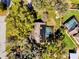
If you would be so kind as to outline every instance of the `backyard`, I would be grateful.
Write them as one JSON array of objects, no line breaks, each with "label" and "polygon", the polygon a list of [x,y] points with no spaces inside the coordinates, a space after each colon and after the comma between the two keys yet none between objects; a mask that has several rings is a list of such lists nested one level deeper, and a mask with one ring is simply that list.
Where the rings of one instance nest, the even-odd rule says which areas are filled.
[{"label": "backyard", "polygon": [[65,32],[64,35],[65,33],[65,37],[63,41],[66,45],[67,48],[70,49],[76,48],[76,47],[72,40],[73,40],[73,39],[69,37]]},{"label": "backyard", "polygon": [[[72,48],[76,48],[75,44],[72,42],[75,42],[73,38],[68,36],[70,35],[69,34],[65,32],[64,31],[65,36],[64,41],[63,39],[64,43],[66,43],[67,48],[71,49]],[[77,10],[68,10],[65,15],[64,14],[62,21],[63,19],[63,23],[65,21],[70,17],[74,15],[79,22],[79,11]]]},{"label": "backyard", "polygon": [[[49,57],[49,54],[48,53],[50,53],[52,49],[52,54],[55,53],[56,50],[57,58],[59,58],[61,56],[61,59],[63,54],[65,55],[64,53],[62,53],[62,51],[66,52],[67,54],[66,54],[68,58],[69,49],[73,49],[76,48],[75,44],[73,43],[73,41],[72,41],[73,39],[67,35],[67,33],[65,32],[65,30],[64,31],[62,30],[64,35],[65,35],[65,38],[62,41],[60,40],[57,45],[47,45],[47,52],[46,52],[43,55],[44,58],[43,59],[51,59],[54,58],[55,56]],[[55,29],[57,29],[60,28],[60,21],[62,23],[62,20],[63,22],[68,19],[70,16],[75,15],[77,19],[79,19],[79,11],[76,10],[68,10],[65,15],[63,16],[63,18],[61,19],[61,18],[56,19],[56,14],[54,8],[53,9],[49,8],[45,10],[45,11],[48,11],[48,19],[46,20],[47,21],[46,23],[47,23],[47,25],[53,25]],[[9,24],[7,20],[7,29],[10,29],[11,28],[12,31],[12,28],[16,30],[13,30],[13,32],[11,31],[8,34],[11,34],[11,35],[16,33],[17,34],[17,32],[16,31],[17,29],[14,28],[12,26],[17,24],[14,24],[12,25],[11,21],[9,21]],[[37,13],[37,18],[39,19],[39,18],[43,18],[43,12],[44,12],[44,9],[43,9],[39,11],[39,10],[36,10]],[[10,43],[8,43],[6,48],[7,52],[10,52],[11,46]],[[79,0],[72,0],[72,2],[76,3],[77,2],[78,3]],[[62,44],[64,44],[65,46],[64,49],[61,51],[62,48],[61,47],[62,47]],[[14,2],[19,1],[19,0],[14,0]],[[26,31],[25,27],[23,27],[25,30]],[[13,18],[11,18],[13,22]],[[19,18],[15,18],[19,20]],[[62,43],[60,46],[59,45],[61,43]],[[64,59],[67,59],[67,58],[64,58]],[[8,27],[11,26],[10,28]],[[22,23],[21,25],[23,25]],[[14,43],[15,44],[16,42]],[[18,31],[18,32],[20,32]],[[13,33],[13,32],[15,32]],[[20,34],[22,34],[20,33]],[[7,35],[7,36],[9,36]],[[18,36],[19,37],[19,35]],[[26,9],[27,10],[27,9]],[[22,10],[21,10],[22,11]],[[27,11],[26,12],[27,12]],[[23,14],[22,14],[23,15]],[[13,15],[12,16],[13,16]],[[25,16],[26,17],[26,16]],[[10,18],[9,19],[10,19]],[[22,21],[22,20],[21,21]],[[18,23],[17,23],[18,24]],[[11,26],[12,25],[12,26]],[[21,28],[21,27],[20,27]],[[22,29],[21,29],[22,30]],[[25,33],[26,34],[26,33]]]}]

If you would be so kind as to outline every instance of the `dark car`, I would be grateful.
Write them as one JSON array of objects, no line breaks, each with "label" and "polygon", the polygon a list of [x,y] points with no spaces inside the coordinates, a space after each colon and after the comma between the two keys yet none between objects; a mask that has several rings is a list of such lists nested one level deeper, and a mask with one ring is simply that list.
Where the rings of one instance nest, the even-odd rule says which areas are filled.
[{"label": "dark car", "polygon": [[1,0],[2,3],[7,7],[9,7],[11,0]]}]

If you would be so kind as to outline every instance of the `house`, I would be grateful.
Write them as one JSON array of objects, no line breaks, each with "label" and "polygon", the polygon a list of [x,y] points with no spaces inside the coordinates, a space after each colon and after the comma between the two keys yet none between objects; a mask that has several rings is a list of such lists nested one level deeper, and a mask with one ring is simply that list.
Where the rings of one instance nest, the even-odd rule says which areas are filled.
[{"label": "house", "polygon": [[69,59],[78,59],[79,54],[78,53],[76,50],[69,50]]},{"label": "house", "polygon": [[79,23],[75,17],[76,16],[73,16],[68,19],[63,23],[64,25],[67,29],[70,36],[72,36],[77,43],[78,45],[79,43]]},{"label": "house", "polygon": [[48,42],[51,38],[52,40],[52,36],[51,36],[53,32],[52,31],[53,26],[47,26],[46,23],[45,23],[40,19],[37,20],[35,20],[34,23],[35,23],[34,26],[34,30],[31,36],[32,36],[32,40],[33,38],[36,42],[37,43],[41,43],[41,41],[45,41],[47,39]]}]

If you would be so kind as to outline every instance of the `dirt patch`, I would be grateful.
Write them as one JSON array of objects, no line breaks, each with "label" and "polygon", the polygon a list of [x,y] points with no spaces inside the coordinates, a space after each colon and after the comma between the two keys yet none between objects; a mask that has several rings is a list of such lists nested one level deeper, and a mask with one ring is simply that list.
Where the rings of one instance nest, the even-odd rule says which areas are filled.
[{"label": "dirt patch", "polygon": [[56,23],[54,19],[50,18],[47,22],[47,25],[54,26],[56,26]]}]

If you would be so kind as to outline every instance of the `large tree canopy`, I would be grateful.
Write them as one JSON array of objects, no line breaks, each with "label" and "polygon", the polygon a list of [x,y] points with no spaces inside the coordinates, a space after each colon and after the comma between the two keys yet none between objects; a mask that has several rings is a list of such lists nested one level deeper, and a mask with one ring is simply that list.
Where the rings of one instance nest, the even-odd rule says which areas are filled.
[{"label": "large tree canopy", "polygon": [[23,5],[25,6],[21,6],[21,5],[19,0],[15,2],[15,0],[13,1],[13,5],[11,7],[9,13],[10,11],[10,13],[7,19],[7,38],[11,37],[12,36],[16,36],[18,40],[19,39],[26,38],[32,30],[33,26],[33,20],[34,20],[33,16],[29,10],[28,9],[26,4]]},{"label": "large tree canopy", "polygon": [[40,9],[44,10],[44,9],[48,10],[49,9],[55,9],[57,11],[59,11],[57,12],[61,15],[65,13],[65,10],[66,12],[69,6],[68,5],[68,1],[66,0],[32,0],[33,6],[34,4],[35,9],[39,10]]}]

